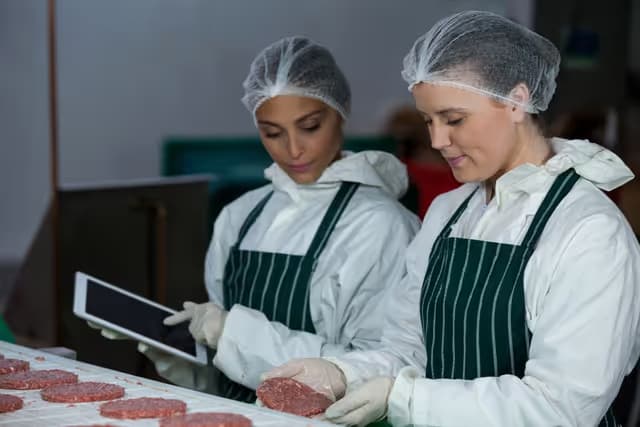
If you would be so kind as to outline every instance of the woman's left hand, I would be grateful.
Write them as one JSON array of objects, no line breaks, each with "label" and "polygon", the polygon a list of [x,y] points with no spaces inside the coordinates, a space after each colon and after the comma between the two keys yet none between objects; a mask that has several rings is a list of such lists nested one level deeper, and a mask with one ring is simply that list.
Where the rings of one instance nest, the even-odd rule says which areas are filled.
[{"label": "woman's left hand", "polygon": [[220,307],[216,304],[211,302],[199,304],[187,301],[183,305],[184,310],[174,314],[164,319],[163,323],[169,326],[190,320],[189,330],[196,341],[206,344],[213,349],[217,348],[219,338],[222,334],[226,317],[228,312]]},{"label": "woman's left hand", "polygon": [[345,395],[345,397],[330,406],[325,412],[325,417],[329,420],[336,423],[349,425],[364,426],[381,419],[386,415],[388,398],[394,383],[394,379],[390,377],[377,377],[367,382],[354,391]]}]

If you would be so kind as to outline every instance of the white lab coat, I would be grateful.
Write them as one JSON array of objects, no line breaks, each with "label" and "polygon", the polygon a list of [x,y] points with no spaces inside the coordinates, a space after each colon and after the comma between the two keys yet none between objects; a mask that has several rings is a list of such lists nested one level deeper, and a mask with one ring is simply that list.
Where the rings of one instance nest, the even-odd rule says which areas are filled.
[{"label": "white lab coat", "polygon": [[[362,183],[350,201],[321,254],[311,281],[309,307],[316,334],[289,329],[281,323],[271,322],[260,312],[240,305],[234,305],[229,312],[214,360],[214,365],[234,381],[255,389],[259,383],[261,374],[294,358],[340,355],[351,350],[364,350],[379,346],[382,323],[381,308],[384,291],[389,284],[396,283],[405,275],[404,259],[406,248],[419,228],[419,219],[395,200],[406,191],[408,181],[405,166],[389,153],[369,151],[355,154],[343,152],[343,158],[333,163],[314,184],[298,185],[274,163],[264,172],[271,184],[247,193],[224,208],[217,219],[205,263],[205,282],[211,301],[223,306],[223,274],[231,246],[236,243],[240,227],[251,210],[270,190],[275,192],[242,242],[240,249],[301,255],[306,252],[325,212],[343,181]],[[187,377],[185,386],[199,383]]]},{"label": "white lab coat", "polygon": [[507,375],[469,380],[424,379],[426,356],[420,322],[419,297],[432,245],[453,212],[479,184],[467,184],[436,199],[427,213],[421,230],[407,251],[407,275],[391,293],[382,346],[378,351],[358,352],[331,359],[344,370],[351,388],[357,387],[363,380],[378,375],[397,376],[389,398],[389,420],[396,426],[596,426],[616,396],[623,378],[635,366],[640,350],[639,330],[640,306],[640,250],[635,236],[620,210],[597,187],[610,191],[634,177],[617,156],[600,146],[583,141],[554,138],[552,144],[555,155],[541,167],[525,164],[502,176],[496,183],[494,199],[486,206],[484,191],[476,191],[464,213],[452,230],[451,236],[512,244],[521,242],[537,209],[556,176],[572,167],[582,177],[553,213],[525,270],[524,285],[527,325],[532,334],[530,353],[523,378]]}]

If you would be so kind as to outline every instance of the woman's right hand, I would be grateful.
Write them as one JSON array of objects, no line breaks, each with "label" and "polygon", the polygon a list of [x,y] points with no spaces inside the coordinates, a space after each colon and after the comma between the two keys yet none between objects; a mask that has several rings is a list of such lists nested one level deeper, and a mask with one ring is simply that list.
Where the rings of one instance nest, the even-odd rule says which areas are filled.
[{"label": "woman's right hand", "polygon": [[262,381],[272,378],[290,378],[304,384],[325,395],[334,402],[339,399],[344,395],[346,388],[346,379],[344,373],[334,364],[322,358],[306,358],[302,359],[294,359],[280,366],[273,369],[262,375]]}]

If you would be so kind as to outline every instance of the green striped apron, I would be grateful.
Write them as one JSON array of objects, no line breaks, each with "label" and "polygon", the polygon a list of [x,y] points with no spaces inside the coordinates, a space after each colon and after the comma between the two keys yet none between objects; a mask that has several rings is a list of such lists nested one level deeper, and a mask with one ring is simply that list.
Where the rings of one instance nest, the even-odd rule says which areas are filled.
[{"label": "green striped apron", "polygon": [[[309,307],[310,282],[319,257],[343,212],[359,186],[357,183],[343,182],[323,218],[305,255],[294,255],[246,250],[240,250],[241,242],[262,211],[273,193],[269,193],[252,210],[241,227],[237,241],[231,249],[225,268],[223,286],[225,307],[228,311],[236,303],[262,312],[271,321],[279,322],[291,329],[315,333]],[[223,376],[220,383],[223,396],[236,400],[254,402],[256,397],[254,391],[234,382]]]},{"label": "green striped apron", "polygon": [[[556,178],[537,211],[521,244],[515,245],[469,239],[450,237],[452,227],[462,215],[475,191],[458,208],[435,241],[423,283],[420,300],[422,329],[427,355],[426,377],[434,379],[459,379],[470,380],[481,377],[495,377],[508,374],[523,378],[529,350],[530,333],[527,327],[524,291],[524,274],[527,263],[550,216],[580,177],[571,169]],[[610,409],[601,422],[599,426],[616,426],[615,419]]]}]

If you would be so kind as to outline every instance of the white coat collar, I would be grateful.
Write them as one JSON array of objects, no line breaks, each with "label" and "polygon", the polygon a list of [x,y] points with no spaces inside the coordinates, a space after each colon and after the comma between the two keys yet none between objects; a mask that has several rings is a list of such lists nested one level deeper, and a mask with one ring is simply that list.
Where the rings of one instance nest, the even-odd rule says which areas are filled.
[{"label": "white coat collar", "polygon": [[531,164],[524,164],[510,171],[502,176],[496,181],[495,192],[496,202],[499,206],[510,193],[524,192],[529,194],[533,194],[547,188],[549,177],[555,177],[573,167],[579,175],[605,191],[609,191],[618,187],[633,179],[634,175],[631,171],[617,155],[603,147],[585,140],[568,140],[560,138],[551,138],[551,143],[554,154],[544,165],[538,166]]},{"label": "white coat collar", "polygon": [[408,187],[408,178],[406,168],[396,157],[389,153],[378,151],[366,151],[355,153],[344,151],[341,158],[330,165],[313,184],[296,184],[275,162],[265,170],[265,177],[270,180],[275,188],[288,194],[295,200],[304,197],[303,193],[319,189],[333,188],[345,181],[358,183],[379,188],[394,198],[399,198],[405,193]]}]

